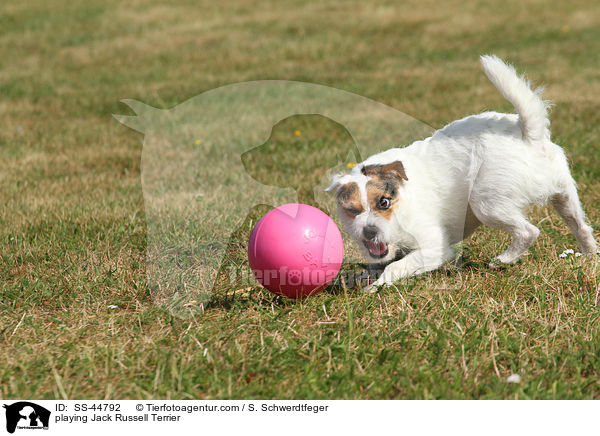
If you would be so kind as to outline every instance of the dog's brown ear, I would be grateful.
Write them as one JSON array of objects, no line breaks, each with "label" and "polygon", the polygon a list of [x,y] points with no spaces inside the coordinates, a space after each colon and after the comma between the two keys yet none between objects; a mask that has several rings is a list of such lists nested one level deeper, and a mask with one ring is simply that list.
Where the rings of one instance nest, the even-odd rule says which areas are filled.
[{"label": "dog's brown ear", "polygon": [[401,161],[395,161],[389,164],[381,165],[369,165],[362,168],[362,173],[367,176],[372,176],[377,174],[386,173],[392,173],[398,176],[402,180],[408,181],[408,179],[405,172],[404,167]]},{"label": "dog's brown ear", "polygon": [[395,173],[402,179],[407,181],[408,179],[405,172],[404,167],[401,161],[396,161],[389,164],[383,166],[382,171],[386,172],[390,172],[390,171]]}]

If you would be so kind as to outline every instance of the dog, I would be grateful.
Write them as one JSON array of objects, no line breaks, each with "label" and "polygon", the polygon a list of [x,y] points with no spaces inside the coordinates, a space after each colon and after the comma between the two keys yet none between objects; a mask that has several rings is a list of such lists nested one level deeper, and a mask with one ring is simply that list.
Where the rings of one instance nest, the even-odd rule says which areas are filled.
[{"label": "dog", "polygon": [[528,221],[524,210],[531,204],[543,205],[550,202],[568,225],[585,254],[597,252],[592,228],[587,224],[563,148],[551,141],[548,114],[550,103],[542,99],[540,87],[533,91],[525,77],[517,75],[515,68],[493,55],[487,55],[480,58],[485,74],[505,98],[515,107],[517,114],[489,112],[468,116],[447,125],[426,139],[417,141],[404,148],[393,148],[372,156],[355,166],[349,174],[335,174],[325,191],[336,192],[338,213],[345,229],[360,245],[371,267],[385,266],[382,275],[365,289],[373,292],[400,279],[434,270],[456,257],[452,246],[469,236],[482,224],[506,231],[513,238],[510,246],[493,260],[490,266],[516,263],[536,240],[539,234],[539,229]]}]

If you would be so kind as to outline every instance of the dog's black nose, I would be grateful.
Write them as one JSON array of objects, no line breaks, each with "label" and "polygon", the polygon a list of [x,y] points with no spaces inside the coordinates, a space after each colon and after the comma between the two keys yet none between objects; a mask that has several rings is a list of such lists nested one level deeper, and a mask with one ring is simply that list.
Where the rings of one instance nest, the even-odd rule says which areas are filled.
[{"label": "dog's black nose", "polygon": [[378,231],[377,227],[369,225],[363,228],[363,235],[367,240],[371,240],[375,238],[378,232]]}]

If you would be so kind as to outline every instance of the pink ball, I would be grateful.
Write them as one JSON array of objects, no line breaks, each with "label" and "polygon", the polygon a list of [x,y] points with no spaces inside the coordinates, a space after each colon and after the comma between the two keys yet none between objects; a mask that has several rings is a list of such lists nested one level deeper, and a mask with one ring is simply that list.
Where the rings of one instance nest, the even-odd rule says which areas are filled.
[{"label": "pink ball", "polygon": [[253,229],[248,246],[249,263],[257,280],[266,288],[274,293],[292,298],[304,297],[318,293],[328,286],[338,274],[343,258],[343,243],[340,231],[334,221],[327,214],[316,208],[305,204],[291,203],[277,207],[263,216]]}]

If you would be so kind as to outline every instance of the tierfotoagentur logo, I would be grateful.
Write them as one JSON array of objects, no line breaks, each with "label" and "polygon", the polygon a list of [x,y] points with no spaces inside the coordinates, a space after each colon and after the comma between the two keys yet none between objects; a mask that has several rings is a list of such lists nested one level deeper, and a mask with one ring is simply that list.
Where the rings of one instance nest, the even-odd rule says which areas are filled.
[{"label": "tierfotoagentur logo", "polygon": [[21,401],[23,402],[17,402],[10,405],[4,405],[6,418],[6,429],[10,434],[14,433],[16,429],[23,430],[33,430],[42,429],[47,430],[49,426],[49,421],[51,413],[50,411],[43,407],[31,402]]}]

